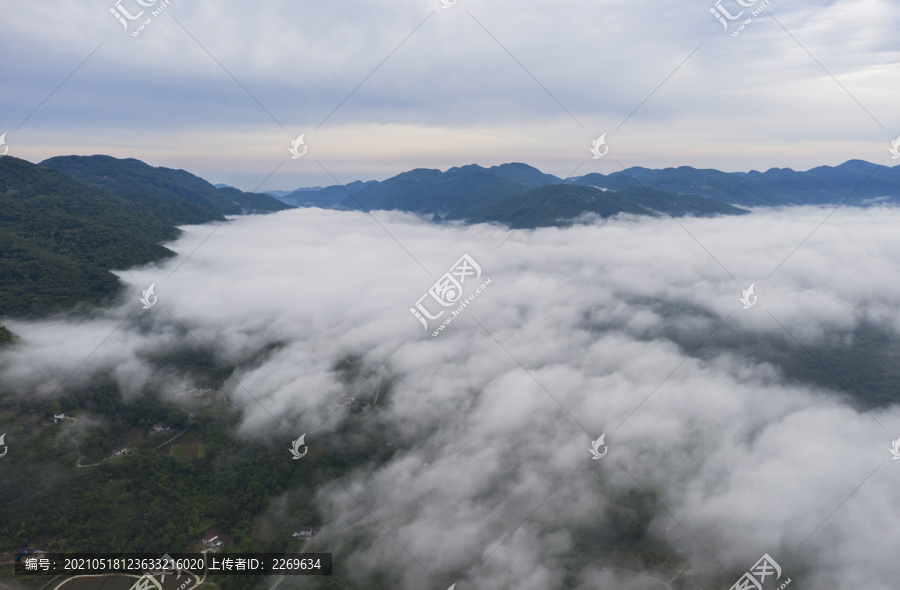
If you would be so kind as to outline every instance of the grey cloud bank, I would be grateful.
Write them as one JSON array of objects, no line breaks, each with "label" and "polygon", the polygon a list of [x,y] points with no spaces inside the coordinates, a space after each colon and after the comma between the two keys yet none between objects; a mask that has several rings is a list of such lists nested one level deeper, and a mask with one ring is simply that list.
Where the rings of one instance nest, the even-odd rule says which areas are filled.
[{"label": "grey cloud bank", "polygon": [[[36,162],[54,155],[104,153],[192,171],[251,191],[286,158],[291,139],[306,131],[309,157],[280,167],[263,189],[334,184],[314,161],[319,160],[342,181],[383,178],[414,167],[446,168],[475,161],[487,165],[521,160],[563,177],[588,157],[592,139],[609,132],[610,158],[589,171],[613,172],[619,165],[658,167],[685,165],[737,170],[833,165],[854,158],[881,162],[887,145],[900,131],[893,104],[900,82],[894,32],[900,22],[900,8],[887,0],[773,3],[736,40],[709,13],[712,1],[684,4],[623,2],[464,2],[444,11],[437,0],[348,2],[338,4],[174,2],[135,40],[108,11],[112,3],[102,0],[79,4],[52,1],[4,5],[0,50],[17,58],[3,61],[0,89],[6,104],[1,125],[13,154]],[[96,51],[73,75],[80,61]]]},{"label": "grey cloud bank", "polygon": [[[743,218],[671,219],[620,218],[572,228],[516,232],[498,249],[509,230],[491,226],[436,227],[404,214],[375,212],[396,242],[369,215],[309,209],[235,220],[223,226],[168,279],[169,272],[212,231],[212,226],[187,227],[185,237],[171,246],[181,257],[163,266],[133,269],[129,297],[117,308],[96,311],[94,318],[4,323],[23,338],[21,345],[0,360],[0,377],[27,394],[50,395],[110,369],[129,396],[145,385],[167,386],[182,377],[156,373],[146,358],[195,338],[238,371],[227,395],[246,411],[239,435],[283,445],[303,432],[332,432],[344,415],[329,416],[329,405],[349,392],[333,371],[334,363],[353,354],[377,374],[366,387],[389,383],[390,395],[365,427],[388,434],[400,450],[387,465],[361,466],[341,483],[366,509],[333,483],[315,498],[327,519],[319,537],[336,549],[350,542],[353,530],[366,532],[346,568],[364,579],[386,563],[401,574],[400,587],[409,590],[438,585],[460,580],[460,588],[558,588],[585,532],[604,530],[604,512],[621,493],[642,486],[656,490],[662,505],[650,529],[657,538],[692,552],[690,570],[731,585],[718,563],[739,574],[767,552],[803,587],[894,589],[900,508],[895,501],[900,475],[886,448],[900,433],[900,411],[894,406],[863,412],[837,390],[787,378],[781,366],[743,354],[728,338],[811,347],[868,322],[900,335],[900,267],[896,264],[898,208],[841,209],[810,236],[830,211],[813,207],[757,211]],[[471,255],[493,281],[436,339],[425,333],[407,309],[463,252]],[[578,587],[652,588],[657,582],[606,568],[599,555],[575,561]],[[740,292],[755,280],[760,302],[750,310],[741,310]],[[600,461],[590,461],[590,441],[605,432],[609,453]],[[151,310],[140,310],[138,296],[153,281],[159,301]],[[275,341],[283,346],[259,360],[259,352]],[[79,371],[66,376],[96,347]],[[877,468],[873,476],[828,517]]]}]

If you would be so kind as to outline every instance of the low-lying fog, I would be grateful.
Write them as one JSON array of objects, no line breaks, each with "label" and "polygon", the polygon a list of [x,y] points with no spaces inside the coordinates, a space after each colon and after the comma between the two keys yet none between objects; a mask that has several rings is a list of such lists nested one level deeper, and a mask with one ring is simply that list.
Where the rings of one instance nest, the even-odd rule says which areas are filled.
[{"label": "low-lying fog", "polygon": [[[900,208],[840,209],[816,230],[831,210],[812,207],[754,211],[754,215],[711,219],[623,218],[565,229],[509,232],[505,227],[439,227],[399,213],[364,214],[309,209],[235,219],[208,237],[214,226],[188,226],[184,238],[170,246],[180,256],[162,265],[119,273],[131,287],[126,301],[91,318],[4,323],[21,338],[20,346],[1,359],[3,381],[15,383],[23,395],[52,394],[112,368],[127,396],[170,377],[156,373],[146,358],[193,338],[239,371],[226,387],[232,402],[247,408],[239,436],[270,439],[285,447],[305,431],[307,445],[340,422],[329,406],[360,385],[343,382],[334,364],[349,358],[375,373],[363,389],[390,383],[389,402],[378,404],[371,425],[401,449],[388,464],[360,466],[342,485],[382,524],[342,568],[362,578],[384,564],[404,572],[403,589],[433,588],[547,590],[560,587],[577,546],[572,533],[600,525],[610,498],[633,488],[659,491],[652,535],[690,553],[690,571],[730,583],[768,552],[800,588],[895,590],[900,569],[900,461],[892,461],[888,448],[900,435],[898,407],[862,408],[840,387],[787,378],[782,367],[748,354],[741,342],[776,343],[802,356],[822,345],[851,346],[849,334],[863,324],[898,335],[900,325]],[[466,252],[492,282],[437,337],[424,330],[409,309]],[[315,499],[327,520],[318,537],[338,550],[351,524],[369,516],[342,488],[331,483]],[[595,562],[577,560],[577,588],[661,588],[660,582],[601,566],[607,556],[597,554]],[[606,432],[607,455],[592,461],[590,442]],[[137,298],[153,282],[158,303],[145,311]],[[742,310],[741,293],[755,282],[756,306]],[[284,345],[258,362],[260,352],[274,342]]]}]

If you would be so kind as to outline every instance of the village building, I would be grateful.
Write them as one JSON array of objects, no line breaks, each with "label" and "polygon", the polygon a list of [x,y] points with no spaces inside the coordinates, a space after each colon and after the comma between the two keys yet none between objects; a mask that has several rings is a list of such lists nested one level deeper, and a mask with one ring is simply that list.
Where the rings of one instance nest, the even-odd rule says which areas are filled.
[{"label": "village building", "polygon": [[297,539],[307,538],[311,538],[315,531],[313,525],[306,525],[298,529],[292,534],[292,538]]},{"label": "village building", "polygon": [[160,433],[171,429],[167,426],[162,424],[156,424],[150,429],[149,434],[152,435]]},{"label": "village building", "polygon": [[220,539],[215,531],[202,538],[201,540],[204,545],[212,550],[217,551],[222,549],[225,547],[225,543]]}]

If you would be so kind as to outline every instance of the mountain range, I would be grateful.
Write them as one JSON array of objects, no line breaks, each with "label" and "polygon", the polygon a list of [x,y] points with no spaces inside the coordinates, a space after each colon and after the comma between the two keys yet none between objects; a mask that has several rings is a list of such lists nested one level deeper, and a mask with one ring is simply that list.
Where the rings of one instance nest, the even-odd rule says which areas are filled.
[{"label": "mountain range", "polygon": [[766,171],[736,172],[728,173],[710,169],[696,169],[688,166],[658,170],[636,167],[606,175],[594,173],[575,179],[574,183],[617,190],[638,184],[667,191],[693,194],[739,206],[821,205],[843,202],[853,205],[864,205],[877,200],[897,202],[900,198],[900,167],[890,167],[857,160],[851,160],[837,166],[823,166],[804,171],[797,171],[787,168],[773,168]]},{"label": "mountain range", "polygon": [[620,192],[588,185],[575,187],[565,185],[562,179],[522,163],[509,163],[486,168],[473,164],[443,171],[431,169],[417,169],[402,173],[383,181],[356,181],[343,186],[337,185],[318,189],[300,189],[279,197],[284,202],[303,207],[317,207],[347,210],[399,210],[429,216],[435,221],[494,222],[516,227],[566,226],[580,216],[591,214],[607,217],[621,213],[644,215],[695,215],[744,214],[745,210],[701,196],[680,194],[640,187]]},{"label": "mountain range", "polygon": [[[741,207],[837,204],[843,202],[853,205],[900,201],[900,167],[889,167],[858,160],[850,160],[836,167],[824,166],[805,171],[775,168],[762,172],[726,172],[688,167],[657,169],[634,167],[609,174],[592,173],[564,180],[522,163],[512,163],[486,168],[474,164],[446,170],[417,169],[380,181],[356,181],[343,186],[304,188],[278,196],[283,201],[292,205],[352,210],[399,210],[432,216],[437,220],[463,220],[469,222],[497,222],[524,227],[566,225],[582,214],[591,213],[605,217],[619,213],[685,215],[703,216],[746,213]],[[567,184],[592,190],[574,191],[563,188]],[[526,216],[521,211],[530,207],[537,208]]]},{"label": "mountain range", "polygon": [[0,316],[40,314],[108,300],[118,293],[122,284],[109,270],[154,262],[174,254],[160,244],[178,237],[177,225],[224,221],[226,215],[271,213],[299,206],[352,210],[401,210],[415,213],[436,222],[499,223],[518,229],[570,225],[584,218],[613,216],[617,214],[691,216],[741,215],[749,212],[742,207],[798,205],[864,205],[900,201],[900,167],[886,167],[854,159],[834,167],[823,166],[803,172],[777,168],[762,172],[725,172],[685,167],[658,170],[636,167],[608,174],[593,173],[564,180],[520,162],[488,167],[473,164],[445,170],[415,169],[381,181],[355,181],[350,184],[251,194],[227,185],[214,185],[186,171],[152,166],[138,160],[97,155],[53,157],[37,165],[11,156],[0,157]]},{"label": "mountain range", "polygon": [[247,193],[226,185],[219,189],[201,178],[183,170],[151,166],[137,159],[119,159],[104,155],[87,156],[61,156],[41,161],[40,166],[48,167],[101,188],[133,203],[136,208],[154,215],[164,222],[174,224],[192,224],[224,220],[224,215],[266,213],[293,208],[268,194]]},{"label": "mountain range", "polygon": [[83,303],[100,303],[115,296],[122,286],[118,278],[108,271],[157,261],[175,255],[160,243],[176,239],[180,233],[176,225],[225,220],[225,215],[273,212],[293,208],[270,196],[243,192],[231,187],[219,189],[186,171],[152,167],[135,159],[122,160],[106,156],[70,156],[51,158],[38,165],[10,156],[2,156],[0,160],[0,316],[32,316],[75,307]]}]

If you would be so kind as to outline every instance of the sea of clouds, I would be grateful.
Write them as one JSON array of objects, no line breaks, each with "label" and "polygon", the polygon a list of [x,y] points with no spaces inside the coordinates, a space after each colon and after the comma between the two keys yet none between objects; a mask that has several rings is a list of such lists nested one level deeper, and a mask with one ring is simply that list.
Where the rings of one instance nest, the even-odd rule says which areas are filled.
[{"label": "sea of clouds", "polygon": [[[238,436],[286,443],[307,431],[307,444],[341,422],[332,405],[353,390],[333,369],[341,359],[355,359],[373,376],[366,388],[389,382],[389,402],[377,405],[372,423],[400,449],[387,464],[361,466],[339,484],[326,485],[315,499],[327,520],[318,537],[337,552],[360,522],[371,533],[342,568],[362,579],[389,563],[403,589],[439,588],[545,590],[559,587],[575,546],[572,532],[600,525],[612,494],[629,489],[656,489],[660,506],[650,532],[676,550],[690,551],[689,574],[732,583],[764,553],[771,555],[800,588],[894,590],[900,552],[900,462],[890,461],[889,443],[900,436],[898,407],[864,410],[832,391],[786,379],[779,368],[717,345],[718,337],[776,338],[802,349],[867,322],[900,333],[900,209],[840,209],[823,224],[831,210],[810,207],[758,210],[749,216],[708,219],[621,218],[568,228],[513,232],[497,226],[437,226],[401,213],[352,213],[308,209],[240,218],[220,226],[190,226],[172,247],[180,256],[164,264],[118,273],[131,288],[121,304],[78,319],[63,315],[38,322],[3,321],[22,341],[0,359],[0,377],[24,395],[49,395],[85,383],[99,372],[112,371],[128,396],[151,384],[182,385],[177,376],[157,372],[147,358],[194,340],[239,370],[227,386],[231,402],[246,407]],[[492,283],[436,338],[408,310],[465,252],[476,260]],[[606,556],[597,554],[595,562],[578,561],[577,588],[657,588],[669,582],[604,567]],[[591,461],[590,442],[605,432],[608,455]],[[753,282],[758,304],[744,310],[738,297]],[[157,304],[144,311],[138,297],[153,282]],[[261,358],[259,353],[275,342],[283,345]]]}]

